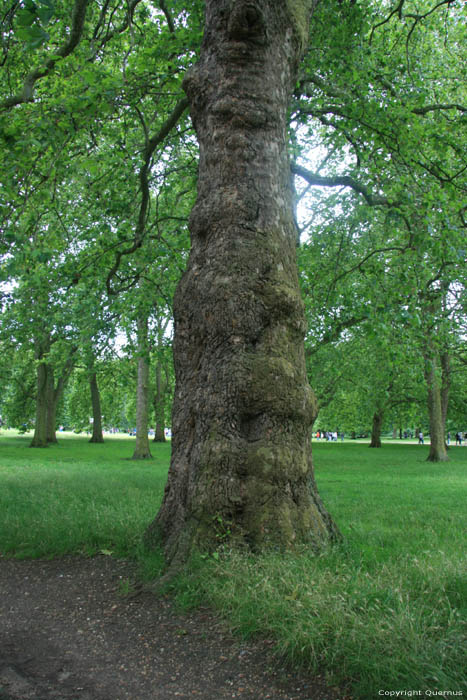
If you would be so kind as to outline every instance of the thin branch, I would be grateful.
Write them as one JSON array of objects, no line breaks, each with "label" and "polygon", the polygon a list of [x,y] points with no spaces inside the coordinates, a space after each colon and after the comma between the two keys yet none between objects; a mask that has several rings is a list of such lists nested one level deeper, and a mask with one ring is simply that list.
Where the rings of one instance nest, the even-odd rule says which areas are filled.
[{"label": "thin branch", "polygon": [[122,257],[133,253],[142,245],[144,238],[146,222],[150,199],[149,178],[151,167],[151,160],[154,152],[158,145],[162,143],[174,128],[189,105],[188,99],[184,96],[177,104],[171,114],[163,124],[157,133],[151,138],[147,139],[143,153],[143,163],[140,169],[139,176],[141,192],[141,200],[138,218],[133,243],[127,248],[117,252],[114,264],[108,274],[106,281],[107,291],[109,295],[115,295],[122,289],[114,290],[111,283],[119,268]]},{"label": "thin branch", "polygon": [[367,316],[363,314],[357,316],[353,316],[336,324],[333,329],[323,335],[318,344],[312,347],[307,347],[305,350],[305,355],[308,360],[311,357],[321,349],[323,345],[330,343],[339,339],[342,332],[359,324],[368,319]]},{"label": "thin branch", "polygon": [[8,98],[0,103],[0,111],[8,110],[17,105],[28,102],[34,101],[34,91],[35,83],[40,79],[48,75],[53,69],[58,60],[66,57],[71,54],[79,43],[83,33],[86,11],[89,0],[75,0],[72,16],[72,24],[69,38],[67,42],[55,51],[55,55],[48,60],[43,67],[35,69],[28,74],[26,78],[21,92]]},{"label": "thin branch", "polygon": [[377,29],[390,21],[395,14],[398,14],[399,18],[401,18],[402,10],[405,0],[401,0],[397,6],[385,19],[373,26],[371,32],[369,40],[370,45],[371,45],[374,33]]},{"label": "thin branch", "polygon": [[387,206],[391,207],[397,205],[397,203],[389,200],[385,197],[372,194],[366,187],[349,176],[340,176],[328,177],[319,175],[311,172],[295,163],[291,165],[292,173],[301,177],[312,186],[335,187],[349,187],[363,196],[367,203],[371,206]]},{"label": "thin branch", "polygon": [[425,115],[430,112],[434,111],[438,111],[455,109],[464,113],[467,113],[467,107],[456,103],[449,104],[434,104],[419,108],[415,108],[411,110],[414,114],[421,115]]},{"label": "thin branch", "polygon": [[171,15],[166,5],[165,0],[159,0],[159,6],[161,10],[164,14],[170,31],[173,35],[175,32],[175,26]]}]

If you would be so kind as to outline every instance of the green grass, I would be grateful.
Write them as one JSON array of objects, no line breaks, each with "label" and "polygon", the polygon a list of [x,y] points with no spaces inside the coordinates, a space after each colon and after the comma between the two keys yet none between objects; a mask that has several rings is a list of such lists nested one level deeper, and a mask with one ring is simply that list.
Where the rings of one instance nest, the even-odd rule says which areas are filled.
[{"label": "green grass", "polygon": [[103,444],[88,444],[88,438],[60,434],[59,444],[43,449],[29,449],[30,437],[12,437],[12,430],[0,437],[0,553],[20,558],[37,557],[53,557],[74,553],[93,554],[102,550],[110,551],[119,556],[133,557],[141,547],[141,534],[157,512],[165,485],[171,444],[159,445],[154,449],[154,460],[134,461],[130,460],[134,447],[134,439],[111,437]]},{"label": "green grass", "polygon": [[315,556],[306,551],[296,554],[270,554],[254,558],[233,553],[212,566],[213,571],[207,577],[204,565],[198,570],[198,579],[190,587],[187,579],[178,594],[189,603],[191,595],[220,609],[234,627],[246,636],[263,635],[276,640],[277,650],[296,665],[314,671],[326,670],[332,683],[350,684],[354,698],[379,698],[379,690],[405,689],[467,691],[465,678],[467,597],[465,543],[467,512],[467,449],[450,450],[451,463],[435,465],[425,462],[427,450],[418,446],[386,445],[380,451],[349,443],[342,445],[314,445],[317,480],[322,497],[344,535],[344,543]]},{"label": "green grass", "polygon": [[[219,559],[196,557],[188,573],[176,582],[174,590],[181,605],[211,604],[245,637],[261,635],[275,640],[277,650],[297,667],[328,674],[329,682],[350,685],[353,697],[367,700],[380,697],[379,690],[451,691],[467,693],[465,678],[467,606],[465,540],[467,513],[467,447],[450,449],[450,463],[426,463],[427,446],[387,443],[381,450],[369,450],[365,444],[314,444],[316,472],[320,493],[344,535],[343,543],[316,556],[307,551],[283,554],[273,553],[252,557],[236,552],[224,552]],[[110,439],[103,445],[90,445],[82,438],[66,438],[47,450],[28,449],[29,438],[0,436],[0,552],[9,556],[47,556],[104,551],[139,559],[147,577],[160,569],[160,557],[144,558],[140,536],[158,509],[166,476],[170,445],[155,446],[153,462],[129,462],[134,443],[129,439]]]}]

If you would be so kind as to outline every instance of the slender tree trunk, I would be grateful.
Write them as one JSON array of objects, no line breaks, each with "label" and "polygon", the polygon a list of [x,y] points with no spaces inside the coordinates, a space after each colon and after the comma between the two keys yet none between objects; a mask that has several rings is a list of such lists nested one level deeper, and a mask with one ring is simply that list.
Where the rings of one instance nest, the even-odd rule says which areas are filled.
[{"label": "slender tree trunk", "polygon": [[373,416],[372,427],[371,439],[369,447],[374,448],[382,448],[381,437],[382,426],[384,418],[384,412],[381,408],[376,410]]},{"label": "slender tree trunk", "polygon": [[441,363],[441,407],[443,427],[445,431],[449,401],[451,380],[451,376],[450,357],[448,352],[444,351],[441,355],[440,359]]},{"label": "slender tree trunk", "polygon": [[89,441],[91,443],[103,443],[104,441],[102,427],[102,421],[101,408],[100,395],[97,380],[97,372],[92,372],[90,376],[90,389],[93,419],[93,430],[92,435]]},{"label": "slender tree trunk", "polygon": [[193,547],[212,549],[228,539],[256,550],[270,546],[288,547],[305,542],[320,546],[339,534],[317,493],[311,457],[311,427],[316,411],[316,400],[307,382],[303,341],[306,325],[296,266],[296,229],[293,217],[286,135],[288,107],[307,24],[309,2],[266,0],[249,1],[207,0],[205,33],[200,61],[184,82],[200,147],[198,198],[190,219],[191,249],[187,269],[177,289],[174,304],[175,331],[174,352],[176,383],[172,422],[173,434],[172,459],[164,499],[156,519],[147,531],[147,543],[162,542],[167,560],[173,568],[185,561]]},{"label": "slender tree trunk", "polygon": [[49,364],[46,366],[47,378],[47,389],[46,393],[47,407],[47,441],[50,443],[57,443],[56,430],[56,420],[57,408],[64,391],[67,382],[71,374],[73,367],[73,357],[77,349],[76,347],[73,347],[65,364],[62,369],[61,374],[55,386],[55,374],[53,366]]},{"label": "slender tree trunk", "polygon": [[165,424],[166,402],[168,383],[167,378],[162,375],[162,363],[160,359],[157,359],[155,376],[156,382],[154,398],[155,430],[154,442],[166,442],[165,431]]},{"label": "slender tree trunk", "polygon": [[52,444],[57,443],[56,430],[56,410],[59,397],[56,394],[54,380],[54,369],[49,363],[46,367],[47,377],[47,388],[46,392],[47,402],[47,442]]},{"label": "slender tree trunk", "polygon": [[445,422],[443,418],[443,406],[441,390],[441,383],[436,360],[436,356],[433,352],[430,356],[425,356],[425,377],[428,389],[427,394],[428,407],[430,430],[430,450],[427,460],[432,462],[447,461],[448,459],[445,437]]},{"label": "slender tree trunk", "polygon": [[167,387],[167,381],[162,375],[162,368],[160,359],[157,359],[155,375],[156,384],[153,403],[155,416],[155,431],[154,442],[165,442],[165,403]]},{"label": "slender tree trunk", "polygon": [[147,316],[142,316],[138,318],[138,368],[137,391],[136,441],[135,448],[132,459],[148,459],[152,458],[149,446],[148,429],[149,395],[149,361],[148,338],[148,321]]},{"label": "slender tree trunk", "polygon": [[[47,367],[46,362],[39,362],[37,366],[37,384],[36,407],[36,413],[34,435],[30,447],[48,447],[47,434]],[[36,359],[40,359],[43,355],[41,351],[36,351]]]},{"label": "slender tree trunk", "polygon": [[165,426],[163,422],[157,421],[156,420],[155,427],[155,433],[154,437],[153,442],[161,443],[162,442],[166,442],[165,431]]}]

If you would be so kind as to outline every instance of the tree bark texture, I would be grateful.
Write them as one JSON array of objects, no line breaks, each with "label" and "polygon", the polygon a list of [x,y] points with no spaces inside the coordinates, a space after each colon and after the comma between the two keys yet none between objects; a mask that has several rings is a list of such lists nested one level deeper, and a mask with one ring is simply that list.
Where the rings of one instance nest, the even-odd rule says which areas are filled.
[{"label": "tree bark texture", "polygon": [[384,413],[382,409],[378,409],[380,410],[376,410],[373,416],[372,426],[371,439],[369,447],[374,448],[382,448],[381,438],[381,434],[384,417]]},{"label": "tree bark texture", "polygon": [[136,441],[135,448],[132,459],[151,459],[152,457],[149,446],[148,429],[149,395],[149,359],[148,336],[148,321],[147,316],[140,316],[137,321],[138,331],[138,364],[137,387],[136,426]]},{"label": "tree bark texture", "polygon": [[254,549],[308,542],[320,546],[339,534],[317,493],[311,457],[310,431],[317,404],[306,377],[303,341],[306,325],[296,266],[296,229],[293,216],[286,133],[289,99],[295,83],[311,3],[289,0],[207,0],[205,33],[200,61],[184,82],[200,147],[198,197],[190,219],[191,251],[187,267],[174,299],[175,336],[174,351],[176,382],[172,421],[172,460],[163,503],[146,539],[162,541],[168,563],[184,562],[192,548],[211,549],[228,539]]},{"label": "tree bark texture", "polygon": [[92,372],[90,376],[90,389],[93,420],[93,430],[92,435],[89,441],[91,443],[103,443],[104,441],[102,427],[102,418],[101,409],[100,394],[97,379],[97,372]]}]

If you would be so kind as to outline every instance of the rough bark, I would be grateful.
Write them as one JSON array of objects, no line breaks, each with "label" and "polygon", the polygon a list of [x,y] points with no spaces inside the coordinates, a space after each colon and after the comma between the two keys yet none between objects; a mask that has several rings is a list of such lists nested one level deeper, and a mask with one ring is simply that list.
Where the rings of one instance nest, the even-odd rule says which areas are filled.
[{"label": "rough bark", "polygon": [[137,321],[138,327],[138,368],[137,387],[136,430],[136,441],[135,448],[132,459],[151,459],[152,457],[149,446],[148,430],[149,384],[149,360],[148,337],[148,321],[147,316],[140,316]]},{"label": "rough bark", "polygon": [[102,418],[101,409],[100,394],[97,379],[97,372],[92,372],[90,376],[90,390],[93,419],[93,430],[92,435],[89,441],[91,443],[103,443],[104,441],[102,427]]},{"label": "rough bark", "polygon": [[320,546],[339,534],[317,493],[311,457],[311,427],[317,404],[306,378],[303,339],[306,327],[296,268],[296,229],[293,217],[286,135],[288,105],[307,28],[309,2],[262,0],[251,1],[207,0],[205,33],[200,61],[184,82],[200,147],[198,198],[190,219],[191,251],[187,267],[174,299],[175,336],[174,351],[176,382],[172,421],[172,460],[163,503],[147,534],[147,542],[162,541],[168,563],[173,567],[185,560],[193,548],[211,549],[228,540],[256,550],[270,546],[288,547],[305,541]]},{"label": "rough bark", "polygon": [[371,448],[382,448],[381,437],[382,426],[384,418],[384,413],[382,409],[375,410],[373,417],[372,425],[371,440],[369,446]]}]

